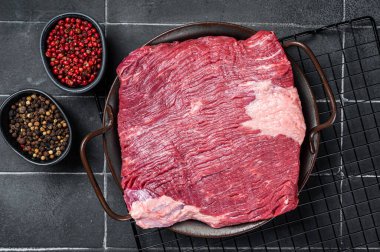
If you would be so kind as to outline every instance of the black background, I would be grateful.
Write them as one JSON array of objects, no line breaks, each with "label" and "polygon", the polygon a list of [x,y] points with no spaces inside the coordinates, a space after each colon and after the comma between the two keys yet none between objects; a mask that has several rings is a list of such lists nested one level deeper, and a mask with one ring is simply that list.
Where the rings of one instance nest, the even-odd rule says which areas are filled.
[{"label": "black background", "polygon": [[[84,135],[100,126],[96,104],[91,94],[74,95],[64,92],[53,85],[44,70],[39,53],[39,38],[43,27],[48,20],[57,14],[74,11],[89,15],[101,23],[106,35],[109,57],[107,74],[97,91],[102,97],[115,76],[115,69],[118,63],[131,51],[162,32],[185,23],[200,21],[223,21],[241,24],[258,30],[262,29],[273,30],[280,37],[365,15],[371,15],[380,22],[380,1],[331,0],[311,1],[299,0],[290,1],[210,0],[206,1],[194,0],[181,1],[135,0],[91,0],[53,0],[49,1],[37,0],[0,0],[0,103],[10,94],[24,88],[38,88],[54,96],[63,107],[73,125],[75,141],[70,155],[60,164],[49,167],[40,167],[29,164],[14,153],[0,137],[0,251],[25,251],[29,249],[56,251],[79,250],[136,251],[136,246],[130,224],[113,221],[105,215],[89,183],[79,160],[79,144]],[[121,211],[125,210],[122,199],[112,182],[110,174],[106,173],[100,141],[95,141],[89,145],[90,160],[99,182],[112,205]],[[330,178],[330,173],[324,173],[322,164],[317,174],[319,181]],[[336,188],[326,189],[323,194],[339,195]],[[357,182],[377,180],[377,175],[361,178]],[[236,246],[227,243],[224,249],[234,251]],[[150,236],[151,244],[161,241],[155,236]],[[356,223],[349,223],[344,227],[355,228]],[[238,245],[246,248],[249,244],[242,242]],[[314,240],[312,234],[304,244]],[[332,218],[340,219],[338,211]],[[280,244],[285,251],[290,246]],[[333,246],[325,250],[339,250]],[[321,250],[320,245],[315,245],[315,250]],[[342,183],[340,190],[344,190],[346,184]],[[351,244],[346,244],[346,248],[350,248]],[[272,249],[279,250],[279,246]],[[324,106],[322,100],[320,106]]]}]

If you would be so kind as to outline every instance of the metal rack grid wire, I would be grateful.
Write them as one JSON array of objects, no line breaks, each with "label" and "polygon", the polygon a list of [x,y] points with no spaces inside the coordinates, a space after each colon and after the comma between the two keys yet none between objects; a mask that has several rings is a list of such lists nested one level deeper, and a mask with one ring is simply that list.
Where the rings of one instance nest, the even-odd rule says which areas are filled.
[{"label": "metal rack grid wire", "polygon": [[[360,249],[380,249],[380,189],[379,185],[380,153],[380,44],[375,21],[370,17],[364,17],[285,37],[281,41],[294,40],[304,42],[314,51],[324,70],[335,95],[338,110],[337,119],[332,127],[322,132],[319,155],[313,173],[304,189],[299,195],[300,201],[297,209],[276,218],[267,224],[249,233],[231,238],[215,239],[193,238],[177,234],[165,229],[142,230],[131,221],[137,247],[139,251],[263,251],[274,250],[278,251],[315,250],[330,251]],[[330,112],[328,103],[320,80],[308,56],[294,47],[286,51],[302,69],[309,80],[317,100],[321,122],[326,120]]]}]

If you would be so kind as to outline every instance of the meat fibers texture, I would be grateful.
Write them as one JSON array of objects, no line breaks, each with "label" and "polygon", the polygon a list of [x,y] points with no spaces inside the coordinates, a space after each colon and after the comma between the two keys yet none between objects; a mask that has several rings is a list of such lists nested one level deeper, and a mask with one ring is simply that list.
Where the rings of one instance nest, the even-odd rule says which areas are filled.
[{"label": "meat fibers texture", "polygon": [[273,32],[261,31],[246,40],[239,41],[230,37],[218,36],[142,47],[129,54],[116,69],[120,81],[118,125],[122,159],[122,185],[125,201],[131,215],[141,228],[166,227],[188,219],[198,220],[215,228],[269,219],[294,209],[298,205],[297,189],[300,147],[305,135],[305,124],[297,91],[294,84],[291,66],[282,47]]}]

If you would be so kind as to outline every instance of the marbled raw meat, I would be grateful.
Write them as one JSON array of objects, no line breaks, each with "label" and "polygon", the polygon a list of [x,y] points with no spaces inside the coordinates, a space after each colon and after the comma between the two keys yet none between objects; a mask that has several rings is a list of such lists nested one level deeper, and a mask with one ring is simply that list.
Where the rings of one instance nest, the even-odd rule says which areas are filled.
[{"label": "marbled raw meat", "polygon": [[118,126],[122,158],[122,187],[124,191],[124,198],[131,215],[142,228],[165,227],[189,219],[196,219],[216,228],[271,218],[296,208],[298,201],[297,193],[300,147],[305,135],[305,124],[297,91],[294,86],[291,65],[273,32],[261,31],[246,40],[239,41],[230,37],[203,37],[198,39],[142,47],[129,54],[116,69],[120,80]]}]

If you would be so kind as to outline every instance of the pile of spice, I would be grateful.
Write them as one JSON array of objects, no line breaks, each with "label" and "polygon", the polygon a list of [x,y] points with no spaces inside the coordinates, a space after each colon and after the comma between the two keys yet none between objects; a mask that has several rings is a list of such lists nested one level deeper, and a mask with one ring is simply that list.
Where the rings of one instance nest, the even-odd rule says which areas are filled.
[{"label": "pile of spice", "polygon": [[85,86],[95,80],[102,63],[102,46],[99,33],[90,22],[79,18],[66,18],[59,21],[55,27],[50,32],[47,41],[47,48],[45,55],[49,60],[53,74],[59,79],[61,83],[70,87]]},{"label": "pile of spice", "polygon": [[45,161],[54,159],[60,156],[66,148],[69,140],[69,131],[68,124],[55,104],[48,98],[34,93],[29,96],[23,97],[15,103],[11,105],[11,109],[9,111],[9,132],[17,141],[21,150],[30,156],[32,159]]}]

